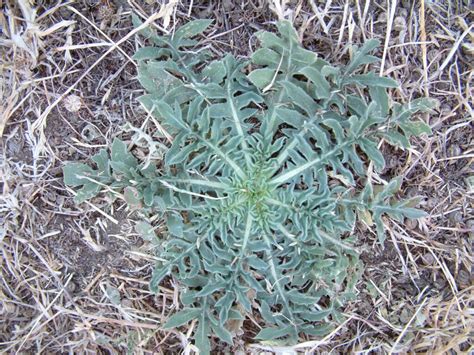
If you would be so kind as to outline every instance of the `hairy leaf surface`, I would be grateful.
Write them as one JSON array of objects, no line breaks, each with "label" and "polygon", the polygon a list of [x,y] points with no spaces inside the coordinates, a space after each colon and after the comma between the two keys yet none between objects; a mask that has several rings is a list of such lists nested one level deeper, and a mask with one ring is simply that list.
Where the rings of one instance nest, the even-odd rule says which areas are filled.
[{"label": "hairy leaf surface", "polygon": [[[258,312],[263,320],[256,339],[293,343],[302,334],[321,336],[327,334],[342,320],[341,307],[357,296],[356,283],[363,269],[351,233],[357,216],[376,228],[381,243],[384,239],[384,214],[398,219],[423,217],[423,213],[405,201],[394,199],[401,183],[397,178],[382,187],[373,187],[367,177],[368,166],[372,163],[377,171],[383,171],[385,163],[380,148],[381,140],[403,148],[409,147],[409,136],[430,132],[429,126],[420,121],[410,121],[412,114],[431,109],[434,103],[426,98],[402,105],[391,101],[386,89],[398,87],[395,81],[367,72],[361,67],[378,59],[370,54],[380,43],[372,39],[353,53],[352,59],[345,67],[336,68],[301,46],[296,32],[288,21],[278,22],[276,33],[262,31],[256,34],[260,44],[248,64],[230,55],[215,59],[193,39],[211,25],[211,21],[199,20],[186,24],[170,36],[158,36],[148,29],[142,33],[151,41],[151,46],[140,49],[134,57],[138,62],[138,79],[147,92],[139,101],[174,137],[161,165],[140,163],[121,140],[113,141],[110,159],[104,150],[94,157],[98,170],[83,164],[71,163],[64,168],[65,184],[80,188],[76,201],[81,202],[96,195],[105,184],[132,207],[166,215],[168,235],[158,243],[157,252],[159,259],[149,285],[155,293],[164,278],[170,274],[182,289],[180,296],[185,308],[169,318],[164,327],[177,327],[196,319],[194,342],[204,354],[210,351],[209,335],[214,335],[231,345],[233,336],[228,325],[229,319],[243,319]],[[148,223],[137,226],[148,238],[153,238],[154,232]]]}]

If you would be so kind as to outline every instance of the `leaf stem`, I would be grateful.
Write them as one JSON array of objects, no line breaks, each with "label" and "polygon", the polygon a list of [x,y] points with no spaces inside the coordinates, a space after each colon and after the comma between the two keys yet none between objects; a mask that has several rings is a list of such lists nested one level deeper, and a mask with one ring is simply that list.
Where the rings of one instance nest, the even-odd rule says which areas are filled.
[{"label": "leaf stem", "polygon": [[233,120],[238,134],[241,138],[241,144],[246,162],[248,171],[251,166],[251,161],[248,147],[247,143],[237,110],[233,98],[231,90],[231,85],[232,79],[229,79],[233,76],[233,72],[232,74],[227,80],[226,87],[227,85],[227,100],[229,104],[232,115]]},{"label": "leaf stem", "polygon": [[326,159],[336,154],[342,149],[347,146],[354,142],[351,140],[335,147],[326,153],[295,168],[289,171],[274,178],[270,182],[269,184],[277,186],[288,181],[289,180],[305,171],[307,169],[317,164],[322,163]]},{"label": "leaf stem", "polygon": [[168,183],[180,183],[185,184],[196,185],[213,188],[218,189],[230,190],[232,187],[222,182],[217,181],[213,181],[198,179],[191,178],[187,179],[183,179],[179,178],[180,179],[161,179],[161,181],[164,181]]},{"label": "leaf stem", "polygon": [[280,278],[278,277],[276,268],[272,253],[272,246],[268,236],[264,234],[263,237],[268,248],[266,251],[269,262],[271,274],[274,280],[274,285],[276,286],[278,293],[282,300],[285,307],[285,309],[288,313],[290,321],[295,330],[296,335],[298,333],[298,329],[291,310],[289,303],[287,299],[283,288],[280,282]]}]

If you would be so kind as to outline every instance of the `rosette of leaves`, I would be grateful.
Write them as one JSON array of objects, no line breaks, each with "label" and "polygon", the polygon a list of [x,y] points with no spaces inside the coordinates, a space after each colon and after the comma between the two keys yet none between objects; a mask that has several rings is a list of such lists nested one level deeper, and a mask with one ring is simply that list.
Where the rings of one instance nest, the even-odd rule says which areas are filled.
[{"label": "rosette of leaves", "polygon": [[277,23],[278,33],[257,32],[260,48],[252,54],[250,63],[228,55],[216,60],[193,39],[212,23],[208,20],[196,20],[185,25],[169,36],[159,36],[148,30],[142,32],[153,45],[139,49],[134,58],[139,62],[138,79],[148,93],[139,99],[149,113],[156,117],[173,137],[173,143],[167,151],[161,167],[140,164],[119,139],[113,142],[110,160],[104,150],[94,157],[97,169],[76,162],[64,168],[65,184],[82,187],[78,192],[77,203],[93,196],[105,185],[133,205],[151,213],[165,213],[169,234],[159,244],[159,261],[152,276],[150,286],[155,293],[164,278],[169,276],[178,281],[183,309],[171,316],[163,327],[178,327],[197,319],[194,342],[203,353],[209,353],[211,334],[232,345],[233,339],[230,324],[258,313],[261,327],[255,339],[289,344],[303,334],[318,336],[326,334],[343,319],[339,308],[356,295],[355,285],[362,270],[351,232],[358,215],[368,224],[374,224],[381,242],[384,238],[382,215],[387,214],[397,219],[422,217],[424,213],[412,207],[416,201],[400,201],[395,198],[400,185],[400,178],[381,186],[372,186],[367,179],[370,164],[378,171],[384,169],[384,158],[379,149],[382,140],[402,148],[408,148],[410,136],[431,132],[423,121],[411,120],[413,114],[431,109],[433,101],[418,99],[406,104],[393,103],[389,98],[387,89],[399,86],[395,81],[361,70],[378,59],[370,54],[380,43],[371,39],[360,48],[353,47],[352,58],[345,67],[335,67],[302,47],[291,24],[285,21]]}]

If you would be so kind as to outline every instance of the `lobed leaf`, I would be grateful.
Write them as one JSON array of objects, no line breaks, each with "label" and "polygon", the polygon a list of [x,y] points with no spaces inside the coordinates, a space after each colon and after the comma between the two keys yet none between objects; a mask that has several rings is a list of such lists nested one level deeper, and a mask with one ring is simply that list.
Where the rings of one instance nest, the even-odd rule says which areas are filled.
[{"label": "lobed leaf", "polygon": [[360,67],[379,59],[371,54],[380,43],[370,39],[360,48],[353,47],[350,63],[342,68],[335,67],[302,46],[297,33],[289,21],[278,22],[276,32],[259,31],[256,35],[261,47],[252,54],[252,67],[229,54],[217,59],[194,39],[208,29],[212,20],[197,20],[178,28],[174,34],[159,36],[151,28],[140,31],[152,42],[133,56],[138,62],[138,79],[147,93],[139,99],[151,119],[166,129],[172,141],[163,161],[138,160],[129,149],[139,143],[141,152],[147,149],[134,139],[128,145],[117,139],[113,140],[110,157],[104,149],[92,158],[97,170],[81,163],[71,163],[64,167],[64,183],[78,189],[75,201],[80,202],[96,195],[105,184],[109,193],[124,197],[128,204],[146,217],[166,219],[167,234],[158,240],[151,225],[146,222],[136,223],[135,230],[154,243],[158,262],[151,277],[150,290],[156,293],[165,277],[170,276],[180,289],[180,301],[186,307],[169,318],[164,327],[175,328],[197,319],[193,339],[202,354],[210,353],[212,336],[232,345],[234,331],[259,310],[262,329],[255,338],[262,341],[291,346],[301,334],[324,336],[344,319],[340,307],[357,296],[356,284],[363,270],[353,236],[345,237],[354,227],[357,217],[376,230],[380,243],[385,242],[384,219],[387,215],[398,220],[423,217],[424,213],[415,208],[417,200],[399,201],[397,197],[402,179],[394,179],[384,186],[373,185],[366,181],[368,158],[380,172],[385,164],[379,145],[382,139],[403,148],[409,147],[411,135],[431,134],[428,124],[410,119],[415,113],[433,110],[433,100],[422,98],[402,105],[392,100],[386,89],[399,86],[393,81]]},{"label": "lobed leaf", "polygon": [[194,319],[197,319],[202,313],[202,309],[198,308],[186,308],[172,315],[166,322],[163,326],[163,329],[167,329],[176,328],[185,324]]}]

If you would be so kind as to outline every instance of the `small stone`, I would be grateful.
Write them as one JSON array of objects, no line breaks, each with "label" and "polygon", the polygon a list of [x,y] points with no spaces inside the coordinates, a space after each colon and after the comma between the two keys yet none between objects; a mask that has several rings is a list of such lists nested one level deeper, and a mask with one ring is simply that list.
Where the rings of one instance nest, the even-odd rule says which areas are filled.
[{"label": "small stone", "polygon": [[455,157],[461,155],[462,152],[460,146],[456,144],[452,144],[448,149],[448,156],[451,157]]},{"label": "small stone", "polygon": [[399,8],[398,15],[400,17],[404,18],[404,19],[408,18],[408,11],[404,8]]},{"label": "small stone", "polygon": [[466,221],[466,224],[465,222],[466,227],[469,231],[469,236],[472,238],[474,238],[474,219],[473,219]]},{"label": "small stone", "polygon": [[49,191],[47,191],[44,195],[48,201],[53,202],[57,201],[56,200],[56,195],[53,193]]},{"label": "small stone", "polygon": [[441,290],[445,288],[446,286],[446,282],[444,278],[440,277],[439,277],[434,284],[435,288],[439,290]]},{"label": "small stone", "polygon": [[404,308],[402,308],[400,315],[400,320],[402,324],[405,324],[409,322],[411,318],[412,315],[410,313],[409,308],[408,310],[405,306]]},{"label": "small stone", "polygon": [[82,107],[82,99],[78,96],[73,94],[68,96],[63,100],[63,104],[66,110],[72,113],[78,112]]},{"label": "small stone", "polygon": [[81,132],[81,136],[85,141],[90,142],[100,137],[101,137],[101,133],[98,130],[94,125],[89,124],[85,126]]},{"label": "small stone", "polygon": [[433,198],[428,198],[426,201],[426,205],[427,209],[431,210],[435,208],[438,204],[439,202],[438,198],[431,197]]},{"label": "small stone", "polygon": [[406,21],[404,17],[398,16],[394,19],[393,28],[394,30],[398,32],[405,31],[407,27]]},{"label": "small stone", "polygon": [[470,273],[465,270],[460,270],[458,275],[457,280],[459,284],[459,286],[463,289],[467,288],[467,287],[471,286],[473,277],[472,277],[471,273]]},{"label": "small stone", "polygon": [[449,105],[445,104],[443,104],[440,108],[441,117],[442,116],[446,116],[452,113],[453,110],[452,109]]},{"label": "small stone", "polygon": [[408,188],[405,193],[407,197],[413,197],[418,195],[419,193],[417,188],[413,186],[412,186]]},{"label": "small stone", "polygon": [[405,225],[409,230],[413,230],[417,228],[417,221],[413,219],[406,219],[405,224]]},{"label": "small stone", "polygon": [[427,53],[427,58],[430,63],[434,61],[437,57],[439,55],[439,51],[437,50],[429,50]]},{"label": "small stone", "polygon": [[17,308],[15,304],[6,301],[2,301],[1,303],[0,301],[0,315],[3,315],[14,314]]},{"label": "small stone", "polygon": [[226,11],[230,11],[233,10],[235,5],[234,5],[233,1],[229,0],[224,0],[223,3],[223,7]]},{"label": "small stone", "polygon": [[468,193],[473,193],[474,191],[474,175],[470,175],[472,176],[469,176],[464,179],[466,184]]},{"label": "small stone", "polygon": [[69,282],[66,287],[65,289],[70,293],[73,294],[75,290],[77,290],[78,287],[77,286],[74,282]]},{"label": "small stone", "polygon": [[422,258],[423,262],[427,265],[433,265],[435,263],[435,259],[433,255],[430,253],[426,253],[426,254],[422,256]]},{"label": "small stone", "polygon": [[115,11],[115,9],[111,6],[108,3],[107,5],[103,4],[98,9],[97,14],[99,19],[104,20],[108,20],[114,15]]},{"label": "small stone", "polygon": [[125,298],[121,300],[121,306],[124,308],[133,308],[133,301],[132,301],[129,299]]},{"label": "small stone", "polygon": [[451,222],[455,224],[461,223],[463,221],[463,217],[461,212],[459,211],[454,211],[449,214],[448,217]]},{"label": "small stone", "polygon": [[387,22],[387,17],[386,13],[380,13],[377,18],[377,22],[383,23]]},{"label": "small stone", "polygon": [[464,54],[468,56],[474,56],[474,43],[473,43],[465,42],[467,43],[463,43],[461,47]]}]

